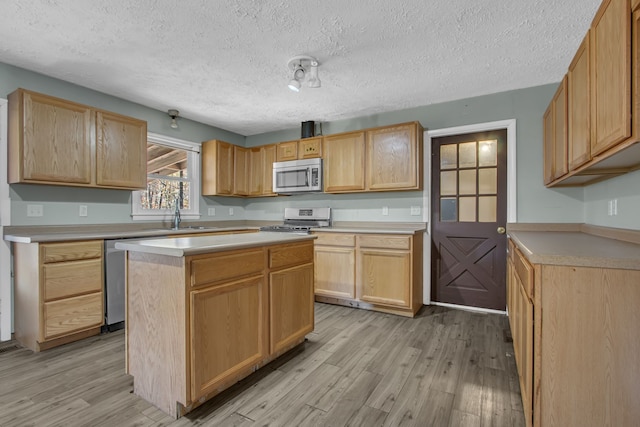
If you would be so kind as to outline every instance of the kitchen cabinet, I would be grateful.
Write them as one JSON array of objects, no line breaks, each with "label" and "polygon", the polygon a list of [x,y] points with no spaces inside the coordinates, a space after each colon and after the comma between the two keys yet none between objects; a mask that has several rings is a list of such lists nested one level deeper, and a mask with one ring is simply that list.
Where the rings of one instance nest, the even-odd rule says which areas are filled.
[{"label": "kitchen cabinet", "polygon": [[249,191],[250,175],[249,177],[250,167],[249,150],[245,148],[237,146],[233,147],[234,152],[233,156],[234,160],[233,173],[234,173],[233,188],[233,194],[239,196],[245,196],[249,195]]},{"label": "kitchen cabinet", "polygon": [[277,144],[277,162],[285,161],[312,158],[317,158],[322,156],[322,137],[313,137],[309,138],[305,138],[300,140],[283,142]]},{"label": "kitchen cabinet", "polygon": [[422,185],[422,142],[423,129],[416,122],[398,125],[390,126],[367,130],[366,135],[366,146],[367,160],[366,167],[367,191],[378,191],[408,189],[420,189]]},{"label": "kitchen cabinet", "polygon": [[92,241],[49,243],[14,243],[15,301],[15,338],[22,345],[36,352],[94,335],[99,334],[104,321],[103,295],[103,240],[93,240]]},{"label": "kitchen cabinet", "polygon": [[365,131],[359,131],[328,136],[324,136],[324,158],[323,167],[324,191],[330,193],[365,191]]},{"label": "kitchen cabinet", "polygon": [[146,188],[146,122],[132,118],[96,109],[69,101],[22,89],[18,89],[9,95],[8,136],[8,177],[10,183],[28,183],[106,188],[137,189]]},{"label": "kitchen cabinet", "polygon": [[[639,66],[640,34],[637,27],[640,17],[636,4],[626,0],[604,0],[597,11],[590,29],[577,52],[568,72],[568,114],[569,120],[568,143],[568,155],[569,173],[545,180],[546,186],[567,186],[586,185],[636,170],[640,165],[640,110],[637,106],[640,99],[640,88],[637,83],[640,78]],[[545,159],[552,156],[545,145]],[[545,115],[545,136],[549,121]]]},{"label": "kitchen cabinet", "polygon": [[315,293],[317,301],[351,306],[413,317],[422,306],[422,234],[407,235],[334,233],[319,231],[315,249],[316,270],[315,277]]},{"label": "kitchen cabinet", "polygon": [[568,173],[567,156],[567,79],[566,75],[562,82],[558,88],[544,116],[544,181],[546,185]]},{"label": "kitchen cabinet", "polygon": [[277,194],[273,192],[273,163],[276,162],[276,147],[275,143],[270,145],[262,146],[261,150],[263,154],[263,177],[263,195],[270,196],[274,196]]},{"label": "kitchen cabinet", "polygon": [[331,193],[339,193],[369,191],[386,191],[417,190],[422,188],[423,163],[422,148],[423,128],[416,122],[369,129],[324,137],[324,191]]},{"label": "kitchen cabinet", "polygon": [[636,329],[628,326],[640,323],[640,315],[637,308],[640,303],[640,270],[584,266],[581,261],[562,263],[531,263],[517,245],[510,244],[508,284],[509,294],[509,318],[524,410],[526,425],[543,426],[554,425],[571,426],[634,425],[640,414],[636,392],[640,369],[638,358],[640,343]]},{"label": "kitchen cabinet", "polygon": [[303,341],[306,334],[313,330],[313,277],[314,265],[312,240],[260,245],[245,248],[182,256],[175,256],[129,251],[127,259],[127,370],[134,378],[134,393],[175,417],[185,414]]},{"label": "kitchen cabinet", "polygon": [[202,159],[202,195],[224,195],[229,196],[233,194],[234,166],[234,145],[220,140],[212,140],[203,142],[201,155]]},{"label": "kitchen cabinet", "polygon": [[315,243],[315,261],[316,267],[314,281],[315,295],[342,299],[355,300],[355,251],[355,234],[345,233],[317,233],[318,237]]},{"label": "kitchen cabinet", "polygon": [[570,64],[567,76],[568,132],[568,166],[571,172],[591,159],[591,124],[590,120],[591,112],[590,81],[591,77],[590,68],[590,32],[588,32]]},{"label": "kitchen cabinet", "polygon": [[249,177],[249,196],[273,196],[277,195],[272,190],[272,175],[273,165],[276,155],[276,145],[272,144],[249,149],[248,175]]}]

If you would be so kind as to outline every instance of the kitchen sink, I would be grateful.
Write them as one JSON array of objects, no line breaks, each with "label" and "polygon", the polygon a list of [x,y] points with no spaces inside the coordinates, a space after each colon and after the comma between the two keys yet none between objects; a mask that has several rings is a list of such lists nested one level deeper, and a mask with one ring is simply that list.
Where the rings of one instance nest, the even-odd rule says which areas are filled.
[{"label": "kitchen sink", "polygon": [[219,227],[205,226],[184,226],[178,228],[172,227],[160,228],[150,229],[153,231],[184,231],[205,230],[212,230],[219,229]]}]

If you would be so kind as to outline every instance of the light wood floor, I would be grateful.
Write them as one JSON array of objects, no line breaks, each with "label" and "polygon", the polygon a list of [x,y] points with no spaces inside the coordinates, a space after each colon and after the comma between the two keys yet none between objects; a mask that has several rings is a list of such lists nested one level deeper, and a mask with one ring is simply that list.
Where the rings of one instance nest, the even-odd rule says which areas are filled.
[{"label": "light wood floor", "polygon": [[181,419],[175,421],[132,393],[132,378],[124,374],[124,335],[121,331],[92,338],[36,354],[22,348],[0,352],[0,426],[186,426],[190,425],[223,426],[507,426],[523,426],[524,421],[512,345],[504,342],[503,334],[508,324],[505,316],[472,313],[439,307],[424,307],[416,319],[316,303],[316,329],[308,337],[308,341]]}]

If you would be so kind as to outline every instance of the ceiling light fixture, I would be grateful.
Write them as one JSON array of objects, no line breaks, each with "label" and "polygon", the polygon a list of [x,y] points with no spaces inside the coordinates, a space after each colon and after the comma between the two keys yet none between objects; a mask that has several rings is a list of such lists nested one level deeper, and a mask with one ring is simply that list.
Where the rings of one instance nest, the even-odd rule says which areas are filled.
[{"label": "ceiling light fixture", "polygon": [[321,82],[318,76],[318,69],[319,63],[315,58],[304,55],[299,55],[290,59],[288,63],[288,67],[292,73],[292,77],[289,82],[288,86],[292,91],[299,92],[302,84],[306,82],[306,85],[311,88],[317,88],[321,87]]},{"label": "ceiling light fixture", "polygon": [[177,119],[179,116],[179,111],[176,109],[170,109],[168,110],[168,114],[171,118],[170,128],[176,129],[178,128]]}]

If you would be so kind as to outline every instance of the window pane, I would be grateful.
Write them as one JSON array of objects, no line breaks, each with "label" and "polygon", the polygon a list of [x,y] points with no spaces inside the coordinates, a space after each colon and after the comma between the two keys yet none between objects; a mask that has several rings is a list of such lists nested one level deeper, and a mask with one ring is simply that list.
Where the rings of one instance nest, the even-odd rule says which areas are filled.
[{"label": "window pane", "polygon": [[187,151],[151,143],[147,143],[147,174],[152,175],[175,176],[175,177],[188,178],[187,161]]},{"label": "window pane", "polygon": [[441,222],[453,222],[457,221],[457,202],[455,197],[453,198],[441,198],[440,217]]},{"label": "window pane", "polygon": [[440,148],[440,163],[441,161],[440,169],[449,169],[456,168],[457,164],[457,144],[451,144],[449,145],[442,145]]},{"label": "window pane", "polygon": [[459,202],[459,222],[476,222],[476,197],[460,197]]},{"label": "window pane", "polygon": [[478,222],[496,222],[496,216],[497,208],[496,206],[497,200],[496,196],[486,196],[482,197],[479,197],[478,210]]},{"label": "window pane", "polygon": [[442,171],[440,174],[441,183],[440,181],[440,195],[456,195],[457,191],[457,171]]},{"label": "window pane", "polygon": [[460,155],[459,164],[459,168],[465,168],[476,167],[476,142],[460,143],[459,146],[459,157]]},{"label": "window pane", "polygon": [[140,203],[143,209],[161,210],[164,209],[175,209],[176,198],[180,197],[180,209],[190,209],[190,198],[189,183],[170,180],[158,179],[150,179],[148,182],[147,190],[140,193],[141,198]]},{"label": "window pane", "polygon": [[479,141],[479,166],[497,166],[497,140],[488,140],[486,141]]},{"label": "window pane", "polygon": [[479,169],[478,174],[479,172],[479,194],[497,194],[497,168],[489,168],[487,169]]},{"label": "window pane", "polygon": [[459,171],[459,195],[476,195],[476,168],[471,170],[463,170]]}]

